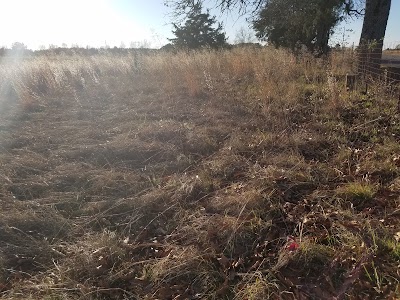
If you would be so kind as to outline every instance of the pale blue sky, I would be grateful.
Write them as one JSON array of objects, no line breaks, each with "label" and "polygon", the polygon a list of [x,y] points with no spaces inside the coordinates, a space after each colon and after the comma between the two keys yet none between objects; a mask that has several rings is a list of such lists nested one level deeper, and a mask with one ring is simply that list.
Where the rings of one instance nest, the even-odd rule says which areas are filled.
[{"label": "pale blue sky", "polygon": [[[27,0],[0,0],[2,9],[0,13],[0,28],[4,28],[0,37],[0,46],[10,47],[13,42],[22,42],[34,49],[42,45],[54,44],[60,46],[64,43],[68,45],[75,44],[82,46],[88,45],[98,47],[106,45],[113,46],[119,46],[123,43],[128,46],[133,42],[142,43],[146,40],[153,47],[159,47],[168,42],[167,38],[172,38],[169,11],[163,4],[163,0]],[[385,42],[389,47],[400,43],[400,0],[392,0],[392,5]],[[234,41],[236,32],[242,27],[248,28],[245,17],[239,17],[234,13],[228,16],[220,14],[218,10],[211,10],[223,22],[230,42]],[[356,20],[339,26],[339,32],[345,29],[353,29],[353,33],[347,33],[345,39],[348,44],[358,43],[362,24],[362,20]],[[338,34],[333,38],[334,42],[342,40],[342,35]]]}]

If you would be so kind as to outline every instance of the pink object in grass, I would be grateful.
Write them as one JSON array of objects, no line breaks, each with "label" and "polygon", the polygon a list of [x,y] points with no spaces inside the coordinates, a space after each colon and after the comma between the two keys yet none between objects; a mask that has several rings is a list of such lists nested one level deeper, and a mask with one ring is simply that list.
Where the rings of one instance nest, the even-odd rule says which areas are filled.
[{"label": "pink object in grass", "polygon": [[287,238],[288,244],[287,249],[290,251],[294,251],[298,249],[299,248],[299,244],[298,244],[293,236],[288,236]]},{"label": "pink object in grass", "polygon": [[290,252],[291,251],[294,251],[298,249],[299,248],[299,244],[296,242],[294,241],[290,243],[288,248]]}]

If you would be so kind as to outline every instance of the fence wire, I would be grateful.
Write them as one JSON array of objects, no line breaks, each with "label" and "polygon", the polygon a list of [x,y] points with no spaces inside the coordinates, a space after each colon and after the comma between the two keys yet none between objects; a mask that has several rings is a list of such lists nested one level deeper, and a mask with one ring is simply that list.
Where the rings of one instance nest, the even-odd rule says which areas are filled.
[{"label": "fence wire", "polygon": [[355,50],[355,62],[352,67],[355,74],[364,81],[375,80],[381,80],[388,84],[395,84],[400,82],[400,50],[386,50],[381,53],[373,50],[365,51]]}]

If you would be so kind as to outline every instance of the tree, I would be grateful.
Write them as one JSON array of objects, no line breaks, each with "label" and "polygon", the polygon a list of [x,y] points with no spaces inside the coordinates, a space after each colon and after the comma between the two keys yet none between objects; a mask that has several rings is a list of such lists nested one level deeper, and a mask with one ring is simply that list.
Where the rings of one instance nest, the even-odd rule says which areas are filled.
[{"label": "tree", "polygon": [[27,46],[23,43],[19,42],[14,42],[11,47],[12,50],[18,52],[22,52],[26,50],[27,50]]},{"label": "tree", "polygon": [[382,54],[383,45],[391,4],[391,0],[366,0],[365,13],[360,41],[358,49],[359,54],[359,73],[365,74],[366,73],[373,75],[379,75],[380,71],[380,62]]},{"label": "tree", "polygon": [[343,0],[270,0],[266,6],[259,12],[257,17],[253,22],[253,26],[256,31],[258,38],[265,40],[277,47],[285,47],[290,49],[295,52],[304,48],[317,55],[326,54],[329,50],[328,42],[334,28],[345,16],[344,11],[346,7]]},{"label": "tree", "polygon": [[[204,47],[218,48],[226,45],[226,39],[225,34],[222,30],[222,24],[218,23],[217,22],[215,17],[211,17],[208,10],[206,13],[202,13],[202,4],[196,4],[188,14],[185,23],[181,26],[173,23],[174,28],[173,33],[176,37],[171,39],[169,39],[174,46],[178,48],[193,49],[197,49]],[[213,27],[217,24],[216,28]]]}]

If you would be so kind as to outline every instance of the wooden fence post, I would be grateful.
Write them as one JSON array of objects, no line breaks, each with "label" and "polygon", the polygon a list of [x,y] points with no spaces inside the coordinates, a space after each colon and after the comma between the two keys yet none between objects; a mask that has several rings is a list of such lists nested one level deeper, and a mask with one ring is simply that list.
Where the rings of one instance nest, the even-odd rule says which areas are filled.
[{"label": "wooden fence post", "polygon": [[356,75],[354,74],[346,74],[346,91],[353,91],[355,89],[356,81]]}]

